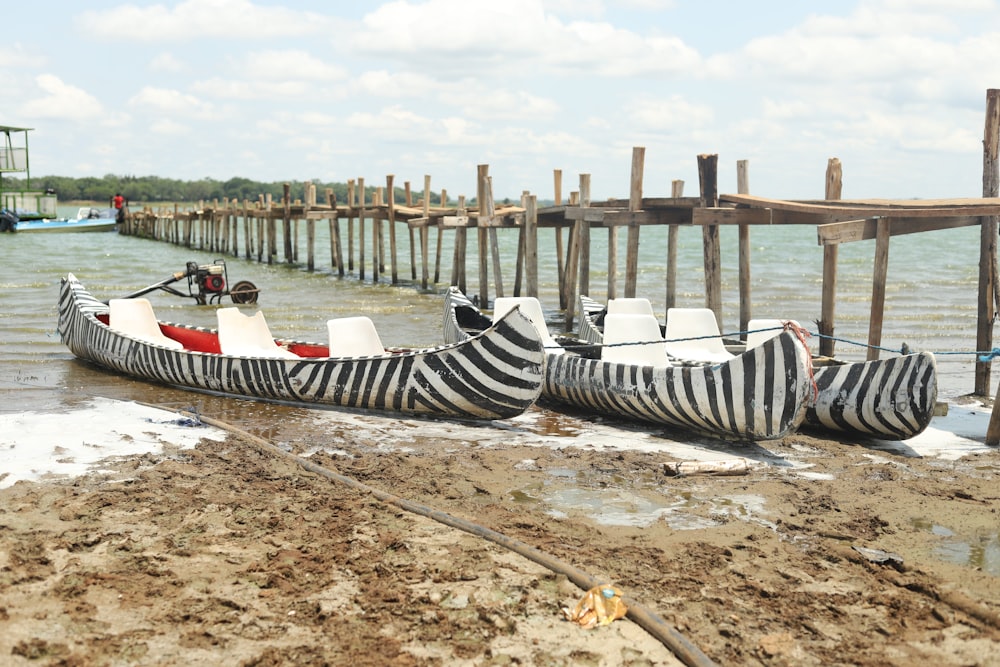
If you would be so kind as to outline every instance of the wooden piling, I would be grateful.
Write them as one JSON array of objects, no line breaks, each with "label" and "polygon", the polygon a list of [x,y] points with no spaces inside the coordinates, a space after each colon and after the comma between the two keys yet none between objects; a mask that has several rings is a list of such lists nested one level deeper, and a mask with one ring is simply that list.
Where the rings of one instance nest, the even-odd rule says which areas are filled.
[{"label": "wooden piling", "polygon": [[[752,317],[751,298],[751,258],[750,225],[742,222],[738,227],[738,274],[739,296],[739,327],[741,340],[745,342],[749,323]],[[749,194],[748,160],[738,160],[737,165],[737,190],[739,194]]]},{"label": "wooden piling", "polygon": [[[835,302],[837,279],[838,244],[823,245],[822,291],[821,300],[821,317],[817,324],[820,336],[819,347],[819,355],[833,357],[835,344],[833,337],[835,328]],[[829,201],[842,199],[842,166],[840,160],[835,157],[829,159],[826,174],[825,199]]]},{"label": "wooden piling", "polygon": [[358,177],[358,184],[358,262],[359,280],[363,281],[365,277],[365,236],[366,196],[364,184],[364,178]]},{"label": "wooden piling", "polygon": [[[627,228],[625,292],[625,298],[635,298],[637,286],[639,239],[640,235],[640,227],[634,215],[629,221]],[[635,213],[642,210],[642,196],[643,188],[645,147],[633,147],[630,182],[629,213]]]},{"label": "wooden piling", "polygon": [[354,211],[356,203],[355,180],[350,178],[347,183],[348,230],[347,248],[348,266],[348,271],[354,271]]},{"label": "wooden piling", "polygon": [[283,209],[282,224],[284,248],[284,254],[286,263],[290,263],[294,262],[294,258],[292,248],[291,221],[291,216],[290,209],[291,205],[290,196],[290,183],[286,182],[283,185]]},{"label": "wooden piling", "polygon": [[[993,347],[993,332],[995,310],[996,268],[998,216],[986,216],[981,219],[981,233],[978,288],[977,350],[990,351]],[[1000,110],[1000,89],[988,89],[983,147],[983,197],[996,197],[1000,192]],[[975,371],[975,394],[982,396],[990,396],[990,380],[991,362],[977,361]]]},{"label": "wooden piling", "polygon": [[[720,330],[723,331],[722,316],[721,271],[721,250],[718,225],[710,224],[703,227],[703,244],[705,287],[705,305],[715,313]],[[718,154],[703,154],[698,156],[698,165],[700,188],[700,207],[718,207],[718,193],[717,174]]]},{"label": "wooden piling", "polygon": [[526,200],[525,211],[525,274],[527,295],[538,298],[538,275],[537,271],[538,259],[537,234],[537,199],[535,195],[529,195]]},{"label": "wooden piling", "polygon": [[[666,311],[676,306],[677,265],[678,225],[669,223],[667,237],[666,287],[665,306]],[[683,196],[684,180],[673,180],[671,186],[671,198],[678,199]]]},{"label": "wooden piling", "polygon": [[391,280],[392,284],[398,284],[397,249],[395,226],[395,206],[394,183],[394,175],[386,175],[386,190],[388,194],[388,218],[390,247],[391,269]]}]

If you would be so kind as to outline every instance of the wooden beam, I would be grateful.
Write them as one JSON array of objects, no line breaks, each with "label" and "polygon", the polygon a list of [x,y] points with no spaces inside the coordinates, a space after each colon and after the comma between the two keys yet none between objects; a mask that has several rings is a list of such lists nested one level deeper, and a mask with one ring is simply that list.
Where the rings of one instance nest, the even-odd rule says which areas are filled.
[{"label": "wooden beam", "polygon": [[772,199],[750,195],[719,195],[720,202],[777,210],[820,215],[833,213],[852,214],[854,218],[883,217],[891,218],[902,217],[916,218],[921,217],[954,217],[972,215],[1000,215],[1000,198],[994,197],[988,198],[921,200],[876,200],[865,202],[839,202],[835,204],[803,202]]},{"label": "wooden beam", "polygon": [[[890,219],[880,216],[870,218],[817,225],[818,244],[825,246],[877,238],[877,220],[882,219]],[[939,219],[917,218],[891,218],[892,222],[890,233],[893,236],[946,229],[979,225],[982,219],[977,216],[963,216]]]}]

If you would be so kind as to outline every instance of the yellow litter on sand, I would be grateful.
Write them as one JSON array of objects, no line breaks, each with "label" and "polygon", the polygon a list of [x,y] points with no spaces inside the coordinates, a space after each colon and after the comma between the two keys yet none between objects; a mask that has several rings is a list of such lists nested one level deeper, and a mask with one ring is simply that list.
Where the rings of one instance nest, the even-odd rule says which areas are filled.
[{"label": "yellow litter on sand", "polygon": [[590,589],[576,605],[572,611],[567,607],[563,607],[562,611],[566,619],[588,629],[601,625],[607,625],[616,620],[625,616],[627,612],[627,608],[621,598],[621,591],[607,583]]}]

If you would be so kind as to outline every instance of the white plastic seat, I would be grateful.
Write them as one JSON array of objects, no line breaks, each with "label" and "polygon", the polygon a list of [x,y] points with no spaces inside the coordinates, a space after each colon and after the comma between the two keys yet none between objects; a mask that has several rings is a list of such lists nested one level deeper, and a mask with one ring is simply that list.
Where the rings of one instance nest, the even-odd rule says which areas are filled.
[{"label": "white plastic seat", "polygon": [[492,320],[494,324],[516,306],[519,307],[521,313],[528,318],[537,330],[546,349],[552,351],[556,348],[562,349],[549,333],[540,303],[536,297],[499,297],[495,299]]},{"label": "white plastic seat", "polygon": [[222,354],[234,356],[294,359],[297,355],[277,345],[268,327],[262,311],[258,311],[251,316],[245,315],[237,307],[217,308],[218,334],[220,347]]},{"label": "white plastic seat", "polygon": [[176,349],[184,349],[180,342],[163,335],[151,304],[148,299],[142,298],[109,300],[109,326],[113,329],[148,343]]},{"label": "white plastic seat", "polygon": [[784,329],[785,322],[788,322],[797,327],[800,325],[794,320],[768,319],[753,319],[748,322],[747,331],[746,348],[750,349],[758,346],[767,340],[780,334]]},{"label": "white plastic seat", "polygon": [[609,313],[605,316],[603,345],[601,349],[601,360],[616,363],[665,367],[670,365],[667,355],[666,345],[657,320],[652,314],[618,313],[614,314]]},{"label": "white plastic seat", "polygon": [[725,348],[714,312],[708,308],[669,308],[667,314],[665,333],[667,354],[675,358],[714,363],[723,362],[735,357]]},{"label": "white plastic seat", "polygon": [[621,298],[611,299],[608,303],[607,314],[643,314],[654,315],[650,301],[645,298],[633,297],[635,298]]},{"label": "white plastic seat", "polygon": [[372,320],[366,316],[336,318],[327,321],[329,352],[330,357],[353,357],[376,356],[385,354],[385,350]]}]

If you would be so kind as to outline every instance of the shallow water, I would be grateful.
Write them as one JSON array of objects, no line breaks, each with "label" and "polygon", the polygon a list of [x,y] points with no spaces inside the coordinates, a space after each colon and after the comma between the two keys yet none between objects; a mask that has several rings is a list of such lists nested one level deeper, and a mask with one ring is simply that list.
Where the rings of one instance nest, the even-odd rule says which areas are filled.
[{"label": "shallow water", "polygon": [[[202,265],[217,259],[215,253],[110,233],[4,235],[0,249],[6,261],[0,263],[0,318],[6,338],[2,358],[2,389],[60,382],[67,369],[58,367],[72,358],[55,334],[58,280],[72,271],[97,298],[121,296],[160,281],[192,260]],[[307,254],[304,224],[298,233],[300,266],[227,257],[229,284],[248,279],[261,290],[259,304],[276,336],[322,341],[328,318],[365,313],[373,319],[386,346],[431,346],[441,342],[442,293],[449,281],[452,234],[445,234],[442,245],[441,282],[424,291],[413,280],[407,235],[397,230],[400,285],[389,284],[390,265],[376,285],[371,279],[371,241],[366,239],[366,280],[358,280],[358,266],[345,278],[336,277],[330,266],[327,224],[316,227],[317,269],[311,273],[303,268]],[[882,348],[928,349],[938,354],[940,396],[946,398],[970,393],[974,387],[975,343],[979,229],[974,227],[894,237],[891,243]],[[793,318],[814,333],[820,314],[822,252],[811,227],[775,226],[752,229],[753,316]],[[867,241],[840,246],[836,317],[837,355],[846,359],[864,359],[868,329],[874,242]],[[637,294],[650,298],[657,313],[664,313],[666,230],[643,226]],[[678,237],[678,306],[702,306],[704,289],[700,229],[682,228]],[[539,249],[540,298],[551,329],[561,332],[563,319],[558,309],[554,231],[540,230]],[[155,291],[148,295],[161,319],[214,327],[214,306],[197,306],[193,300]],[[724,331],[737,332],[736,229],[722,228]],[[602,301],[607,298],[607,233],[596,229],[593,235],[591,296]],[[515,262],[516,231],[498,230],[506,293],[512,293]],[[468,292],[479,293],[475,234],[469,239]],[[624,234],[619,243],[617,297],[624,293]],[[430,247],[433,254],[437,238],[432,231]],[[186,291],[186,280],[174,285]]]}]

